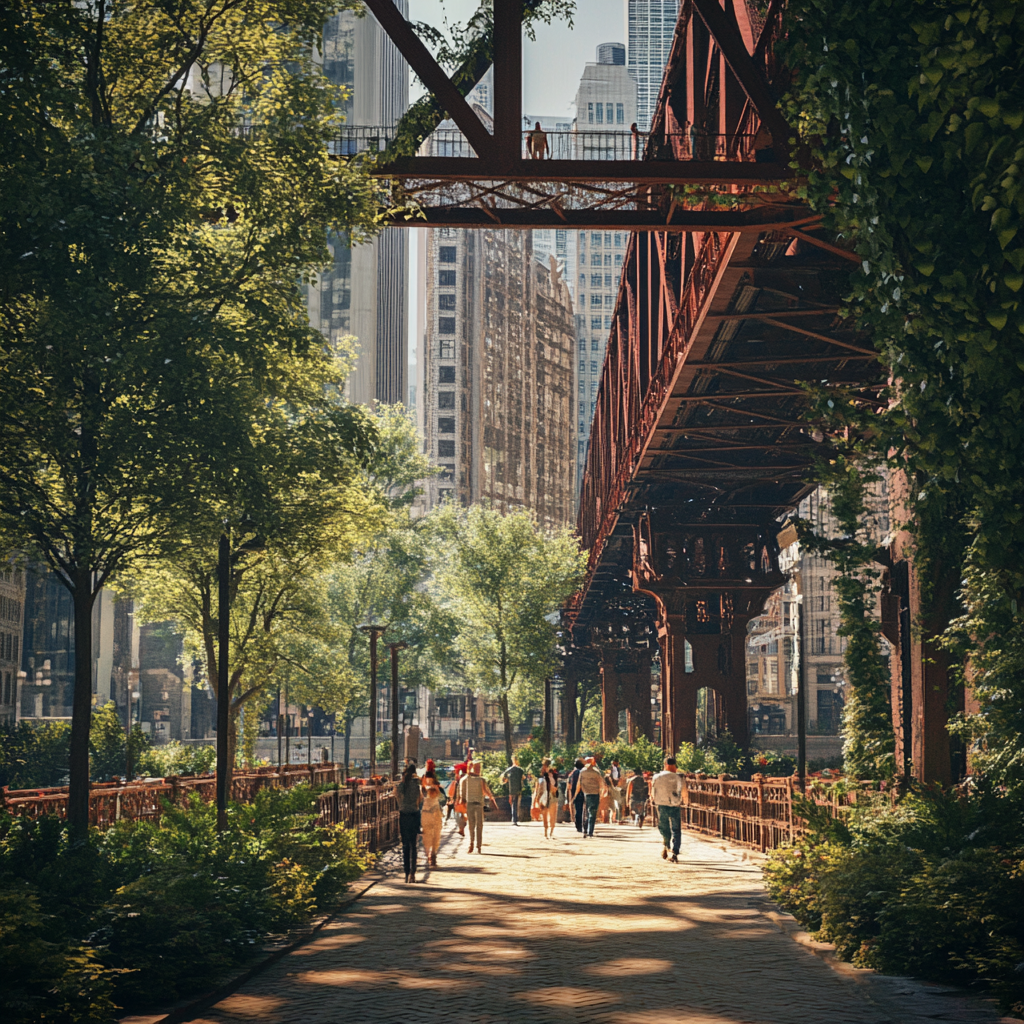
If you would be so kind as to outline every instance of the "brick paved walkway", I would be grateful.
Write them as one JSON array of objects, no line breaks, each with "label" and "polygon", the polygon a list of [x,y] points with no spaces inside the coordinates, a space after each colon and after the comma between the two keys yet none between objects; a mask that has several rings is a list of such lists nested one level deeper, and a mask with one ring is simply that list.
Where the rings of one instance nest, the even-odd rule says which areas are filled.
[{"label": "brick paved walkway", "polygon": [[197,1019],[202,1024],[431,1024],[559,1024],[575,1022],[614,1024],[901,1024],[928,1021],[997,1021],[990,1007],[944,989],[832,966],[779,930],[766,915],[759,868],[718,844],[686,835],[679,866],[662,862],[657,831],[602,825],[596,838],[582,842],[571,825],[560,826],[556,840],[544,841],[539,823],[485,825],[483,854],[468,854],[465,840],[447,833],[439,864],[422,884],[406,886],[392,874],[324,929],[316,939],[277,963]]}]

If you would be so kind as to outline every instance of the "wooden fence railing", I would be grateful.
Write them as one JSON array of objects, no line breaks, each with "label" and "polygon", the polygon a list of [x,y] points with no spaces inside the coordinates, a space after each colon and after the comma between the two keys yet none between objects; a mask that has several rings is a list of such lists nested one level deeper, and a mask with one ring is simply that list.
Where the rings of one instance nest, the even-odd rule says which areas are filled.
[{"label": "wooden fence railing", "polygon": [[[755,775],[752,781],[746,782],[727,778],[685,774],[681,818],[683,827],[764,852],[790,842],[804,833],[805,823],[794,811],[794,797],[801,795],[796,777],[778,778]],[[861,799],[879,791],[877,783],[863,783],[857,788],[808,784],[804,795],[836,817],[840,817]]]},{"label": "wooden fence railing", "polygon": [[[230,799],[249,803],[260,790],[269,788],[286,789],[304,782],[317,786],[335,784],[338,788],[319,796],[321,822],[328,824],[342,824],[357,829],[360,839],[372,850],[382,849],[398,838],[398,813],[396,800],[389,787],[342,783],[341,766],[329,763],[319,763],[311,766],[295,765],[257,769],[233,774]],[[209,774],[124,783],[97,783],[90,786],[89,811],[90,824],[105,829],[118,820],[154,820],[161,815],[165,801],[175,806],[183,806],[193,792],[206,802],[212,802],[216,795],[216,776]],[[47,789],[19,790],[0,789],[0,811],[34,818],[46,815],[66,816],[67,786]]]}]

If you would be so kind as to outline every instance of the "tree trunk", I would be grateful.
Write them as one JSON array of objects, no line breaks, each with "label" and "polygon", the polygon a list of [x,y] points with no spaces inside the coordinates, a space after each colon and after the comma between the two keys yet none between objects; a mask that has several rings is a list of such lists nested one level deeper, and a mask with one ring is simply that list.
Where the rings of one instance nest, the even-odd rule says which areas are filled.
[{"label": "tree trunk", "polygon": [[89,739],[92,711],[92,611],[94,599],[91,570],[80,568],[75,573],[73,584],[75,666],[69,764],[69,786],[67,810],[67,820],[72,832],[82,835],[86,832],[89,821]]},{"label": "tree trunk", "polygon": [[506,753],[508,764],[511,764],[513,751],[512,740],[512,731],[507,692],[503,692],[499,697],[498,702],[502,713]]}]

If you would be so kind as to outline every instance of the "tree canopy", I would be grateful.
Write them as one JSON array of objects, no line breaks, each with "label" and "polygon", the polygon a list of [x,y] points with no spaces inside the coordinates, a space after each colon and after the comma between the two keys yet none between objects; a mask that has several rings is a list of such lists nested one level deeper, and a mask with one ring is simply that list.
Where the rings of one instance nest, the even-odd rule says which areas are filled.
[{"label": "tree canopy", "polygon": [[449,504],[442,507],[437,521],[438,545],[431,588],[440,606],[450,614],[455,633],[453,645],[462,663],[469,688],[496,698],[502,711],[507,756],[512,754],[510,696],[512,689],[536,687],[556,670],[556,612],[581,583],[586,560],[575,536],[567,529],[545,534],[526,509],[506,513],[476,505],[465,510]]}]

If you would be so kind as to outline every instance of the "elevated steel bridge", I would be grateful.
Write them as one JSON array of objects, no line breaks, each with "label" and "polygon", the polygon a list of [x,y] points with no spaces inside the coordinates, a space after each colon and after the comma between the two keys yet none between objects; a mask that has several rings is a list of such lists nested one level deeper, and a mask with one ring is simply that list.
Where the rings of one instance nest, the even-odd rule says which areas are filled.
[{"label": "elevated steel bridge", "polygon": [[[428,126],[397,156],[402,132],[342,136],[339,148],[377,149],[372,168],[398,200],[418,203],[422,219],[396,222],[412,226],[559,228],[613,227],[632,230],[598,394],[580,500],[579,531],[590,556],[585,585],[565,611],[570,639],[564,676],[567,713],[579,674],[601,667],[604,734],[617,735],[620,706],[627,710],[630,734],[651,731],[651,654],[660,649],[664,747],[695,740],[698,691],[717,693],[724,720],[738,742],[747,744],[745,627],[785,578],[778,566],[778,523],[811,490],[814,460],[829,451],[808,415],[809,386],[843,388],[863,403],[878,403],[882,382],[874,348],[840,310],[857,258],[822,230],[821,220],[792,195],[802,154],[791,152],[790,132],[775,103],[783,77],[773,57],[783,9],[782,0],[684,0],[651,130],[603,140],[572,132],[550,139],[551,159],[534,160],[524,147],[521,102],[521,0],[494,0],[494,121],[479,117],[388,0],[366,3],[457,127]],[[899,544],[887,556],[893,587],[883,603],[885,632],[897,650],[893,697],[899,756],[922,778],[949,778],[949,749],[944,737],[946,678],[910,633],[917,592],[913,572]]]}]

